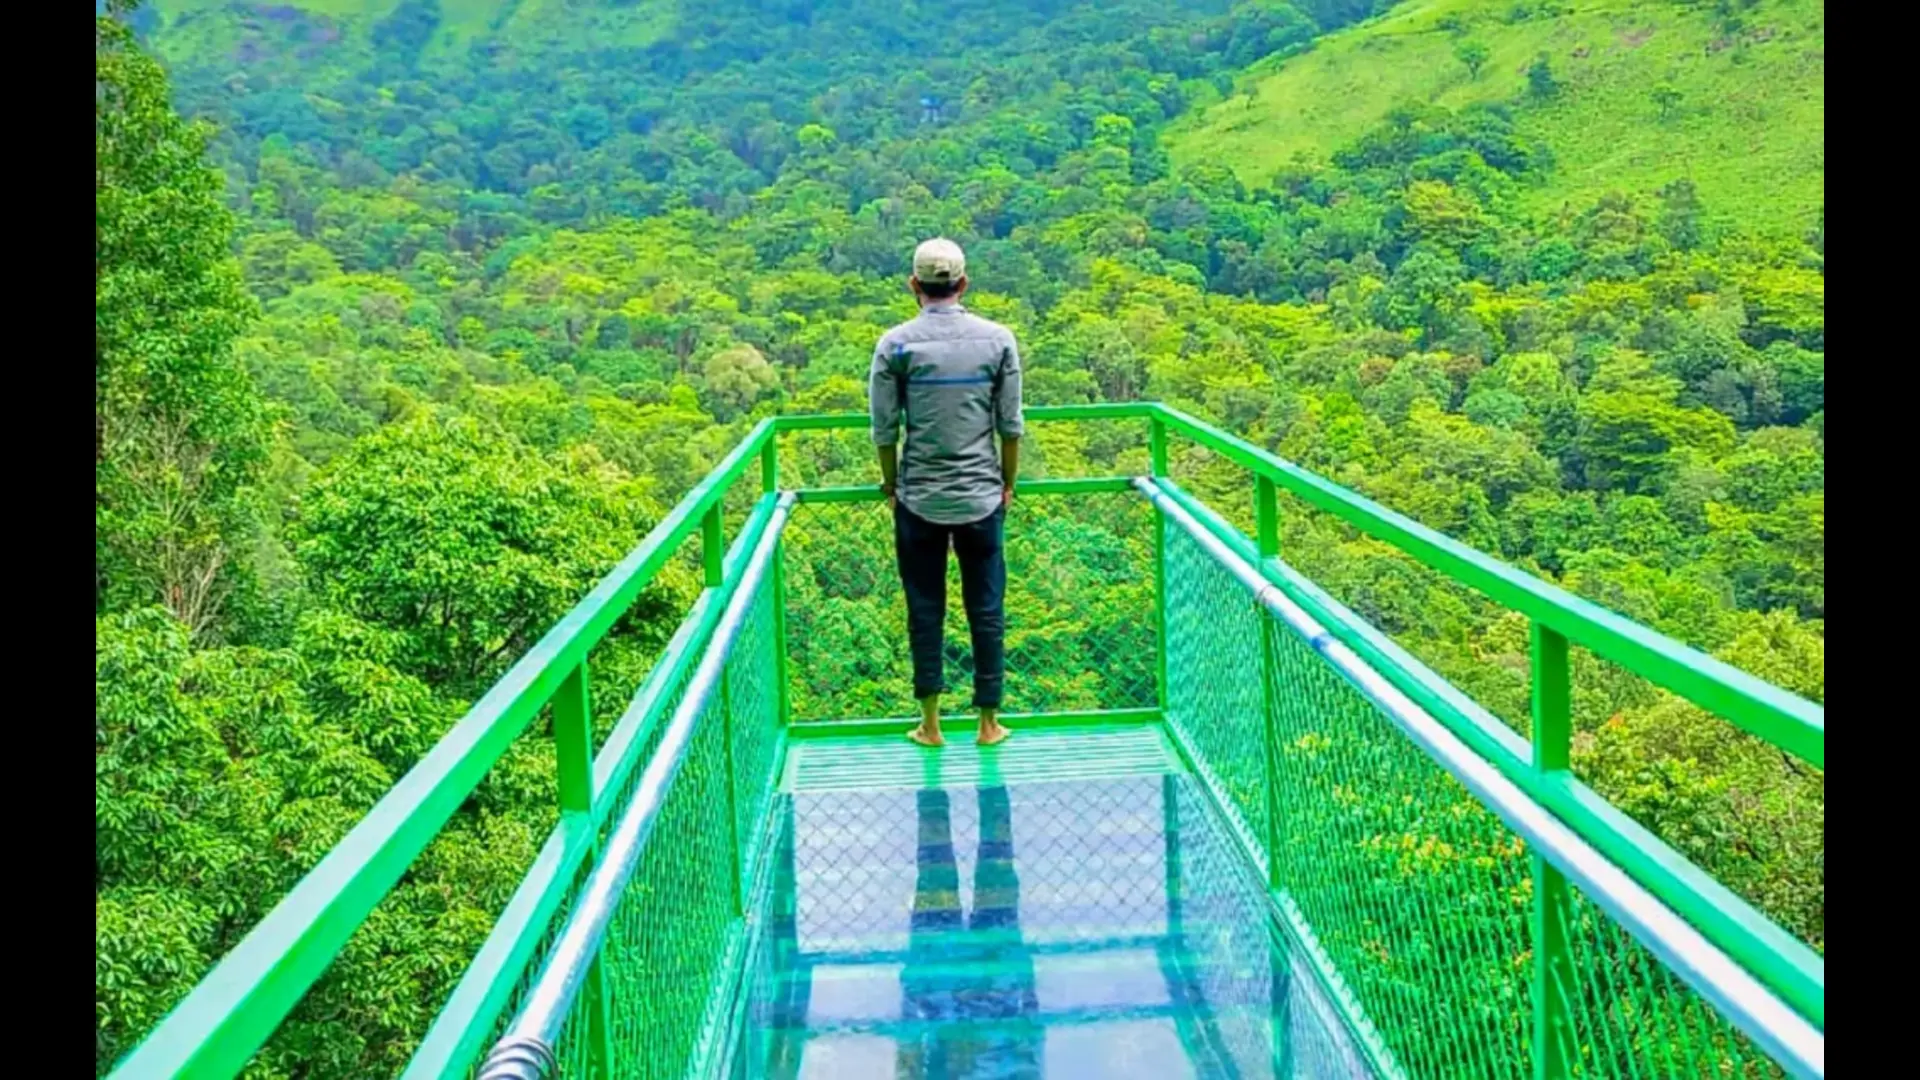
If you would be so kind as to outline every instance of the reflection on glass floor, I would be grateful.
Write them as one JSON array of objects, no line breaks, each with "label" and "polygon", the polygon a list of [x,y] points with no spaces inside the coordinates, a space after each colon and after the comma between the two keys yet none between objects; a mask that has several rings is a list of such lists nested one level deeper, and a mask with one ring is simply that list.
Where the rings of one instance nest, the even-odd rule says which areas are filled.
[{"label": "reflection on glass floor", "polygon": [[1367,1075],[1302,967],[1269,938],[1265,897],[1188,778],[1168,775],[946,790],[805,793],[785,797],[776,812],[775,877],[751,989],[740,1071],[750,1077],[862,1080],[869,1078],[1176,1077],[1349,1077]]}]

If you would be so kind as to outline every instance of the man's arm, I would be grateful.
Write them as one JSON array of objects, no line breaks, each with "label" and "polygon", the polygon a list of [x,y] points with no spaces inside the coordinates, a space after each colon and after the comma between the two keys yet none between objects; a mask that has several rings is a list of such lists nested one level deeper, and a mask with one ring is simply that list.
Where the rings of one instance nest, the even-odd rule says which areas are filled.
[{"label": "man's arm", "polygon": [[1016,342],[1009,333],[1001,368],[1001,384],[996,403],[996,426],[1001,438],[1001,467],[1003,482],[1003,503],[1011,500],[1018,473],[1020,439],[1024,433],[1022,394],[1022,366]]},{"label": "man's arm", "polygon": [[876,446],[877,455],[882,475],[882,489],[891,510],[896,498],[897,482],[897,447],[894,443]]},{"label": "man's arm", "polygon": [[877,346],[870,371],[869,387],[871,432],[882,476],[882,489],[891,507],[895,497],[897,474],[897,448],[900,408],[898,380],[890,367],[888,342],[883,338]]},{"label": "man's arm", "polygon": [[1020,440],[1018,436],[1007,437],[1003,435],[1001,443],[1001,468],[1003,480],[1003,504],[1011,501],[1018,473],[1019,450]]}]

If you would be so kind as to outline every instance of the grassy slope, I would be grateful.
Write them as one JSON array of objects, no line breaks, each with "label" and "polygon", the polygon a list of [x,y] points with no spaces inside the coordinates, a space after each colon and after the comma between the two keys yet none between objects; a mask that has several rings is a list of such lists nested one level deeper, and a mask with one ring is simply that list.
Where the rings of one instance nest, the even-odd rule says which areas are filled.
[{"label": "grassy slope", "polygon": [[[1812,225],[1824,202],[1824,0],[1763,0],[1744,15],[1747,31],[1729,46],[1708,3],[1688,5],[1675,0],[1567,0],[1520,21],[1509,21],[1516,0],[1408,0],[1386,15],[1330,36],[1307,54],[1250,68],[1233,97],[1189,118],[1168,135],[1174,161],[1225,160],[1250,184],[1264,183],[1291,158],[1320,161],[1403,102],[1431,102],[1450,107],[1523,99],[1528,64],[1543,50],[1563,90],[1547,104],[1524,103],[1516,113],[1523,131],[1551,146],[1558,164],[1543,186],[1529,192],[1527,209],[1539,214],[1586,204],[1609,188],[1643,194],[1678,176],[1692,176],[1711,215],[1724,221],[1763,230],[1800,231]],[[1475,80],[1453,53],[1460,36],[1484,42],[1491,56]],[[1681,92],[1681,104],[1663,119],[1651,90],[1665,81]],[[1441,28],[1448,15],[1465,24],[1462,32]]]}]

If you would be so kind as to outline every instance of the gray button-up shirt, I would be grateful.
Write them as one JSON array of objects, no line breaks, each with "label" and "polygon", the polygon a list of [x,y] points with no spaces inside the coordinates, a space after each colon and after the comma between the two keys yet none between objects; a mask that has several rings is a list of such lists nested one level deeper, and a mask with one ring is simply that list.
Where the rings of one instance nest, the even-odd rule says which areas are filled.
[{"label": "gray button-up shirt", "polygon": [[873,441],[879,446],[896,444],[900,427],[905,426],[904,446],[900,452],[896,494],[900,503],[917,516],[939,524],[966,524],[983,519],[1000,506],[1003,486],[999,456],[993,435],[1016,439],[1023,434],[1020,360],[1014,336],[1008,328],[969,313],[955,301],[928,302],[917,317],[884,333],[878,342],[870,374],[870,405]]}]

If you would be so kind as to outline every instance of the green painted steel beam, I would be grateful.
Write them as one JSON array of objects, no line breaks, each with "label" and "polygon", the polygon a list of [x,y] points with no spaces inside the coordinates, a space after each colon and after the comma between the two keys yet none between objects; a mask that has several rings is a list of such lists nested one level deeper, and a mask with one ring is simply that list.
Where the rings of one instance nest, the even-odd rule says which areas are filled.
[{"label": "green painted steel beam", "polygon": [[1569,645],[1564,637],[1542,624],[1534,623],[1530,629],[1530,683],[1532,734],[1531,742],[1533,763],[1536,769],[1544,772],[1563,771],[1571,768],[1572,708],[1571,669]]},{"label": "green painted steel beam", "polygon": [[[1143,418],[1155,415],[1162,407],[1152,402],[1131,402],[1049,406],[1028,406],[1023,411],[1024,419],[1035,422],[1108,421]],[[870,423],[868,415],[857,413],[836,413],[832,414],[799,414],[779,416],[772,421],[780,431],[856,429],[864,427]]]},{"label": "green painted steel beam", "polygon": [[[795,950],[796,960],[810,968],[868,965],[894,965],[915,964],[917,969],[936,974],[950,971],[956,975],[978,971],[977,964],[958,960],[951,965],[931,961],[926,951],[906,947],[890,946],[885,938],[875,938],[855,947],[827,947]],[[1037,937],[1022,941],[1020,947],[1033,957],[1084,956],[1087,950],[1086,942],[1072,936],[1057,938]],[[1103,939],[1116,951],[1129,953],[1147,951],[1166,939],[1163,933],[1119,933]],[[1172,901],[1177,907],[1181,900],[1174,889]]]},{"label": "green painted steel beam", "polygon": [[882,501],[884,497],[877,483],[873,485],[841,486],[796,489],[795,493],[801,505]]},{"label": "green painted steel beam", "polygon": [[[1132,480],[1125,477],[1093,477],[1089,478],[1035,479],[1017,481],[1015,490],[1018,496],[1069,496],[1096,493],[1128,492],[1132,490]],[[877,502],[884,497],[876,484],[797,489],[795,493],[801,504],[860,502]]]},{"label": "green painted steel beam", "polygon": [[1090,780],[1157,775],[1180,771],[1179,759],[1166,739],[1164,726],[1151,723],[1123,724],[1085,721],[1073,724],[1020,724],[1014,738],[991,747],[979,747],[969,734],[950,729],[947,746],[935,751],[908,742],[899,726],[886,733],[860,733],[792,740],[790,755],[780,776],[779,790],[796,794],[832,791],[890,791]]},{"label": "green painted steel beam", "polygon": [[1276,488],[1272,480],[1263,476],[1255,478],[1255,513],[1257,546],[1262,558],[1277,556],[1280,550],[1280,523]]},{"label": "green painted steel beam", "polygon": [[1398,645],[1279,559],[1261,560],[1255,543],[1171,480],[1154,482],[1195,520],[1249,563],[1332,634],[1496,768],[1559,818],[1814,1023],[1824,1028],[1824,958],[1567,772],[1542,773],[1533,768],[1531,744]]},{"label": "green painted steel beam", "polygon": [[865,414],[853,413],[825,413],[821,414],[790,414],[776,417],[774,422],[780,432],[818,430],[857,429],[871,422]]},{"label": "green painted steel beam", "polygon": [[1161,405],[1160,414],[1173,431],[1270,480],[1314,506],[1387,543],[1580,644],[1816,766],[1824,767],[1824,708],[1699,652],[1473,549],[1182,412]]},{"label": "green painted steel beam", "polygon": [[[1094,726],[1098,725],[1133,726],[1159,723],[1161,716],[1158,709],[1115,709],[1035,713],[1005,713],[1000,718],[1009,725],[1027,729]],[[855,736],[890,737],[904,734],[920,722],[917,717],[859,719],[791,724],[788,730],[790,739],[799,740]],[[978,717],[969,713],[954,713],[941,718],[943,730],[970,731],[977,729]]]},{"label": "green painted steel beam", "polygon": [[593,798],[592,775],[592,721],[589,665],[583,660],[565,679],[552,701],[552,721],[557,767],[557,783],[559,808],[562,813],[591,813]]},{"label": "green painted steel beam", "polygon": [[721,584],[723,577],[724,553],[724,537],[723,506],[718,501],[708,507],[701,524],[704,585],[708,588],[714,588]]},{"label": "green painted steel beam", "polygon": [[783,537],[773,559],[772,574],[775,664],[775,681],[777,700],[777,716],[783,729],[791,723],[792,715],[790,668],[788,637],[787,600],[788,596],[786,562],[788,549]]},{"label": "green painted steel beam", "polygon": [[[1166,547],[1168,526],[1164,515],[1156,513],[1154,537],[1154,581],[1156,665],[1155,703],[1164,712],[1168,705],[1168,680],[1167,659],[1168,649]],[[1156,414],[1149,418],[1149,456],[1151,475],[1156,478],[1169,477],[1166,426],[1163,419]]]},{"label": "green painted steel beam", "polygon": [[[1529,857],[1532,886],[1532,1058],[1534,1080],[1561,1080],[1574,1074],[1576,1062],[1569,1058],[1569,1040],[1574,1038],[1573,1006],[1565,991],[1575,966],[1564,919],[1572,904],[1572,891],[1565,875],[1536,851]],[[1530,626],[1530,694],[1532,765],[1542,779],[1570,774],[1572,721],[1570,651],[1566,638],[1537,621]]]}]

